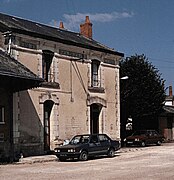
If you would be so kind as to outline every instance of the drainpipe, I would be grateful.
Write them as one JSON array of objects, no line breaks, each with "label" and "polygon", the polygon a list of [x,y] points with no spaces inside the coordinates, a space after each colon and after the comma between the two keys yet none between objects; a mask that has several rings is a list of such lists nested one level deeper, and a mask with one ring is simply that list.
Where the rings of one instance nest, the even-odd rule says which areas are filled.
[{"label": "drainpipe", "polygon": [[8,53],[9,55],[11,51],[11,47],[12,41],[11,34],[9,34],[9,38],[8,47]]}]

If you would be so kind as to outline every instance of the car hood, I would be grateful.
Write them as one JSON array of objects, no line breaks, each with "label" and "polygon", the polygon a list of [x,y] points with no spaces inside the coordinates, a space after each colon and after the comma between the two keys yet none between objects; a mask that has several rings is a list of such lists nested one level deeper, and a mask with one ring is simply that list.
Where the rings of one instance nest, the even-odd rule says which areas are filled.
[{"label": "car hood", "polygon": [[145,135],[140,135],[142,136],[138,135],[135,135],[137,136],[130,136],[126,137],[127,140],[138,139],[140,139],[146,137]]}]

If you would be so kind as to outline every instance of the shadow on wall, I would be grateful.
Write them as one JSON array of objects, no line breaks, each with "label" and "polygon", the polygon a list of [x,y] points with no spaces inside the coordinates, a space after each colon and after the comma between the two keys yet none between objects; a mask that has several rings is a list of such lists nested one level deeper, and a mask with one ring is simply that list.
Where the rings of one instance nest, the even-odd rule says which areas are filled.
[{"label": "shadow on wall", "polygon": [[[36,155],[43,154],[44,152],[43,145],[44,147],[43,140],[43,135],[44,129],[43,124],[38,114],[39,108],[39,107],[40,106],[36,107],[35,106],[28,91],[22,91],[19,93],[20,99],[19,105],[20,109],[20,113],[19,132],[20,136],[18,140],[19,143],[15,145],[15,147],[16,151],[24,156]],[[38,104],[39,105],[39,101]]]}]

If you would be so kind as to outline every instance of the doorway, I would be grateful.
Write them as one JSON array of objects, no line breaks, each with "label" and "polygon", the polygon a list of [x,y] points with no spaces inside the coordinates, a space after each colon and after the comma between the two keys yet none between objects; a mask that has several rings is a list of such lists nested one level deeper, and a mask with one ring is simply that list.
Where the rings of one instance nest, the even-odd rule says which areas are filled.
[{"label": "doorway", "polygon": [[91,134],[99,133],[99,117],[101,110],[101,106],[97,104],[92,104],[90,107],[90,130]]},{"label": "doorway", "polygon": [[50,117],[53,105],[54,105],[54,102],[50,100],[48,100],[44,102],[44,149],[45,151],[49,151],[50,149]]}]

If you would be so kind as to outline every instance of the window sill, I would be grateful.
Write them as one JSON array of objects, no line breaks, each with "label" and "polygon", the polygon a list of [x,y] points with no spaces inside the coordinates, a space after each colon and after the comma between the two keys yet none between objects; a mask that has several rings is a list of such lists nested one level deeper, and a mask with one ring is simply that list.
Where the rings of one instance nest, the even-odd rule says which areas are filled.
[{"label": "window sill", "polygon": [[41,86],[42,87],[51,88],[60,89],[60,84],[56,82],[43,82]]},{"label": "window sill", "polygon": [[105,93],[105,89],[102,87],[88,87],[88,90],[91,92],[101,93]]}]

